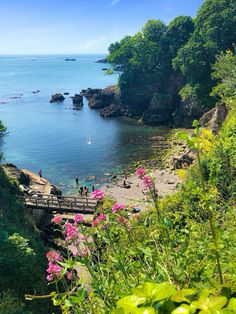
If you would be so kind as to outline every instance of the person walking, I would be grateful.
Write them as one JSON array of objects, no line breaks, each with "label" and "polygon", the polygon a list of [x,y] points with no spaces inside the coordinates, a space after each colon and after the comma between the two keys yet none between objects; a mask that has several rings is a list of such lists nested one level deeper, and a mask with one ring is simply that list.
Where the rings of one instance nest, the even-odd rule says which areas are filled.
[{"label": "person walking", "polygon": [[79,180],[79,178],[77,177],[75,178],[76,186],[78,186]]},{"label": "person walking", "polygon": [[40,178],[42,179],[42,170],[40,169],[38,173]]}]

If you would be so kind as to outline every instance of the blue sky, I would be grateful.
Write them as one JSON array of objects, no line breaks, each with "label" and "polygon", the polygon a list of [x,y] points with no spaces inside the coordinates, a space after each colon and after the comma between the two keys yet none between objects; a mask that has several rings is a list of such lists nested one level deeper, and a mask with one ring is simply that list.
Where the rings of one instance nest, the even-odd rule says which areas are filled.
[{"label": "blue sky", "polygon": [[126,35],[131,35],[139,31],[148,19],[160,19],[168,23],[175,17],[179,15],[188,15],[195,16],[203,0],[0,0],[0,54],[20,54],[87,53],[106,53],[110,43],[120,39]]}]

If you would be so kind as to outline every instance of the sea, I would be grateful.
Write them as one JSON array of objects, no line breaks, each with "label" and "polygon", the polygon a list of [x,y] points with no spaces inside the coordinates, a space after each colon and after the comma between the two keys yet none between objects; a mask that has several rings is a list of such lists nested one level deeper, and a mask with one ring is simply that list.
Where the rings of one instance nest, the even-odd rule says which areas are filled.
[{"label": "sea", "polygon": [[[99,115],[99,111],[89,109],[86,99],[82,110],[73,110],[72,100],[70,97],[84,89],[90,88],[104,88],[118,83],[118,74],[110,75],[105,75],[103,68],[108,68],[108,64],[96,63],[96,61],[105,57],[104,55],[30,55],[12,56],[0,56],[0,118],[7,127],[7,133],[0,140],[0,149],[3,153],[2,163],[12,163],[21,168],[25,168],[37,173],[41,169],[44,177],[60,188],[66,194],[77,194],[77,189],[74,178],[79,177],[79,185],[83,185],[99,187],[111,181],[112,177],[126,172],[127,167],[132,163],[147,159],[153,154],[152,137],[164,131],[157,127],[145,126],[136,121],[131,121],[121,118],[104,118]],[[60,103],[50,103],[51,95],[56,93],[69,93],[64,102]],[[77,61],[65,61],[66,58],[75,58]]]}]

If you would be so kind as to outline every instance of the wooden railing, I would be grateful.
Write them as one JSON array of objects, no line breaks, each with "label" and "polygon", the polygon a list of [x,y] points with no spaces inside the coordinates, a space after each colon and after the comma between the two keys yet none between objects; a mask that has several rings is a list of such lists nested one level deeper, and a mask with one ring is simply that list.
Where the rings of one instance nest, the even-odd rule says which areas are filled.
[{"label": "wooden railing", "polygon": [[94,213],[97,205],[97,201],[89,197],[83,197],[77,198],[79,197],[66,196],[43,194],[35,194],[33,195],[16,196],[18,199],[23,201],[26,207],[33,209],[39,209],[52,212],[62,212],[60,213],[66,212],[90,213]]}]

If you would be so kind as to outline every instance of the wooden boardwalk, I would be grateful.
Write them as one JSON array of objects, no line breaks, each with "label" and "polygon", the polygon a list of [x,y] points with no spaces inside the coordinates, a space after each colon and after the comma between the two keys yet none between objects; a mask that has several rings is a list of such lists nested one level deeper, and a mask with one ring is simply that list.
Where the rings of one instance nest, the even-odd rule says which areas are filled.
[{"label": "wooden boardwalk", "polygon": [[17,196],[18,199],[22,200],[27,208],[44,210],[53,214],[58,213],[62,214],[65,213],[73,213],[90,214],[94,213],[97,205],[97,201],[89,197],[74,197],[46,194],[35,194],[33,195]]}]

